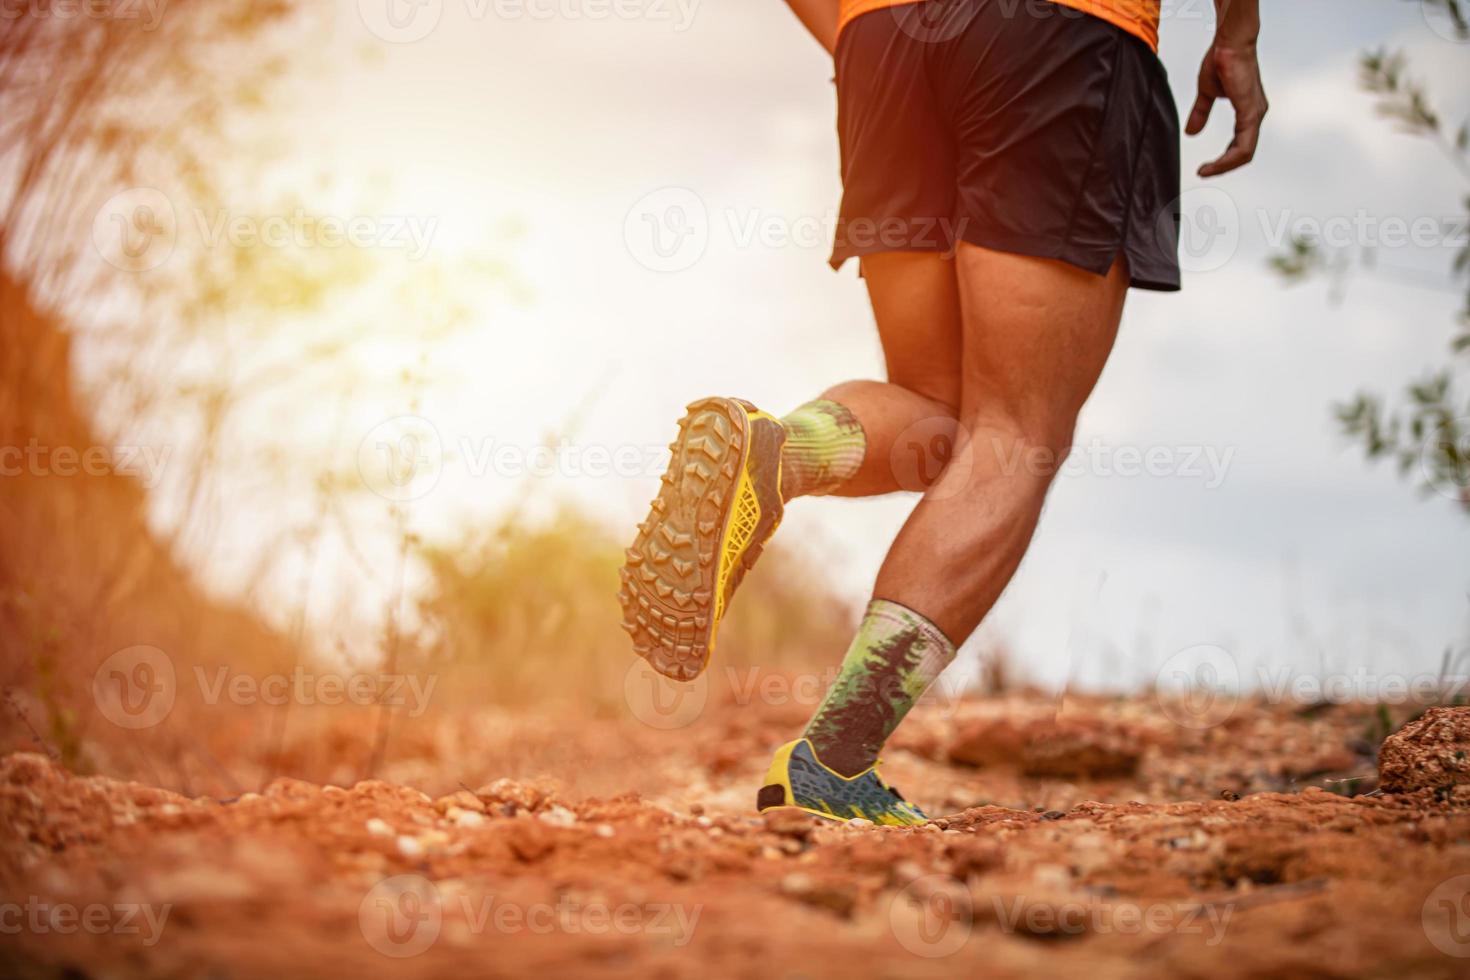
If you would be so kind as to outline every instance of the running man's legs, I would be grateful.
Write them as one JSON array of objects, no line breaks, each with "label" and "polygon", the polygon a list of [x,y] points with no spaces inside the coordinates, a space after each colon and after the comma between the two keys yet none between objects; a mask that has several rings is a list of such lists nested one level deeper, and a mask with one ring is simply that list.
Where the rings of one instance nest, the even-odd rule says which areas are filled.
[{"label": "running man's legs", "polygon": [[[960,402],[962,320],[955,259],[936,252],[909,251],[876,254],[863,258],[863,271],[883,347],[888,381],[846,381],[823,392],[818,401],[835,403],[852,414],[861,429],[860,465],[839,480],[825,481],[819,492],[852,497],[872,496],[927,487],[926,466],[894,467],[895,449],[902,455],[901,437],[920,435],[928,441],[941,435],[952,446],[954,422]],[[801,448],[793,440],[788,451],[788,469],[800,464]],[[798,481],[793,481],[799,493],[808,492]]]}]

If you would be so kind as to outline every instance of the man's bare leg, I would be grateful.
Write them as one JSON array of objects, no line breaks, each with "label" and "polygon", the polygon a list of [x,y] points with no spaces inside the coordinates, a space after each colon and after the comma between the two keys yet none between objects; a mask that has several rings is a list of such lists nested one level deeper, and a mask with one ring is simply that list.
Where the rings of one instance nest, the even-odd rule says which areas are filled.
[{"label": "man's bare leg", "polygon": [[1121,262],[1102,278],[1064,264],[963,245],[959,255],[959,280],[964,329],[959,422],[955,453],[899,533],[878,576],[873,599],[837,678],[803,736],[822,765],[844,776],[856,776],[875,764],[882,743],[955,656],[955,650],[987,613],[1016,570],[1035,530],[1047,490],[1071,443],[1077,415],[1095,385],[1115,339],[1129,278]]},{"label": "man's bare leg", "polygon": [[[805,448],[797,438],[787,441],[788,497],[812,492],[855,497],[879,495],[902,490],[923,490],[936,478],[953,445],[954,421],[960,402],[961,310],[955,260],[932,252],[892,252],[863,258],[863,270],[883,346],[888,381],[848,381],[825,391],[816,401],[842,407],[860,429],[859,437],[835,449],[839,456],[834,473],[804,464]],[[824,428],[818,416],[813,437],[819,443],[829,431],[833,442],[840,442],[837,432]],[[803,406],[792,420],[798,429],[809,406]],[[813,445],[810,456],[820,460],[822,445]]]},{"label": "man's bare leg", "polygon": [[1121,259],[1106,278],[1095,276],[1066,264],[963,245],[959,257],[960,286],[965,324],[959,432],[955,456],[901,529],[878,576],[874,594],[920,611],[958,644],[974,630],[1014,574],[1032,538],[1049,485],[1070,447],[1077,416],[1096,384],[1115,340],[1129,282]]}]

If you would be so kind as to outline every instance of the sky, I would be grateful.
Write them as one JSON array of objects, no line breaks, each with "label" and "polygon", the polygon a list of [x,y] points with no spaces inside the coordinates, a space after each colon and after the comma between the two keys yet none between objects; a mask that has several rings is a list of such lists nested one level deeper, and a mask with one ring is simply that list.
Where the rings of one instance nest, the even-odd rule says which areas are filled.
[{"label": "sky", "polygon": [[[283,186],[332,173],[345,211],[355,192],[371,187],[381,210],[426,231],[409,261],[509,255],[524,296],[475,295],[469,327],[425,355],[450,375],[415,407],[442,446],[432,486],[410,502],[416,528],[448,540],[529,491],[519,466],[548,432],[572,432],[563,460],[528,484],[536,503],[569,495],[630,530],[657,488],[657,458],[686,402],[708,394],[739,395],[779,414],[845,379],[883,376],[873,320],[853,264],[836,275],[825,264],[839,188],[831,62],[778,0],[340,0],[322,41],[271,116],[290,151],[266,178]],[[1392,229],[1391,221],[1454,216],[1466,179],[1427,142],[1396,134],[1355,86],[1357,53],[1380,44],[1406,51],[1447,120],[1466,116],[1470,46],[1454,42],[1423,4],[1384,0],[1305,0],[1267,6],[1260,50],[1272,108],[1255,165],[1205,186],[1191,174],[1227,144],[1231,113],[1220,107],[1203,138],[1185,141],[1185,291],[1131,294],[1116,351],[1079,423],[1079,456],[1053,489],[1033,550],[974,643],[1006,647],[1022,671],[1042,682],[1118,689],[1153,682],[1162,665],[1196,661],[1196,649],[1224,648],[1247,684],[1265,671],[1436,671],[1445,648],[1470,636],[1470,521],[1445,498],[1420,499],[1388,466],[1370,467],[1335,429],[1330,405],[1363,389],[1390,392],[1445,360],[1458,300],[1448,278],[1454,240],[1379,250],[1377,270],[1353,269],[1336,298],[1323,282],[1284,287],[1265,264],[1288,230],[1335,218],[1353,243]],[[840,593],[860,603],[913,497],[807,500],[791,505],[780,536],[818,555]],[[1160,49],[1183,111],[1214,22],[1207,0],[1168,3]],[[368,399],[348,420],[348,445],[401,434],[400,408]],[[237,553],[223,546],[198,559],[226,589]],[[246,548],[250,517],[237,514],[234,540]]]}]

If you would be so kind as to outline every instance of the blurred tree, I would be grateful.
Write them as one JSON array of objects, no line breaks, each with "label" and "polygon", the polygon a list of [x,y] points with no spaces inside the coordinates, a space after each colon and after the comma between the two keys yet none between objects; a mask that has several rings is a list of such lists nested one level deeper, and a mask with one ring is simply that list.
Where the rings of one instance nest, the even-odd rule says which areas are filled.
[{"label": "blurred tree", "polygon": [[[1392,404],[1376,393],[1362,392],[1334,409],[1343,431],[1360,444],[1369,460],[1394,459],[1405,478],[1416,481],[1425,493],[1438,493],[1455,500],[1470,515],[1470,394],[1462,390],[1470,347],[1470,244],[1468,240],[1454,255],[1451,280],[1465,285],[1464,303],[1457,317],[1458,331],[1449,344],[1445,364],[1425,378],[1406,384],[1404,399]],[[1402,132],[1431,142],[1466,179],[1470,193],[1470,124],[1462,123],[1456,128],[1442,120],[1424,86],[1408,77],[1406,55],[1380,48],[1360,55],[1360,85],[1375,97],[1377,112]],[[1333,250],[1314,239],[1294,236],[1285,253],[1272,257],[1271,266],[1290,284],[1318,276],[1330,277],[1338,288],[1354,264],[1373,269],[1377,258],[1371,249]],[[1470,41],[1470,5],[1463,0],[1426,0],[1424,6],[1438,11],[1460,41]],[[1467,216],[1457,224],[1462,239],[1470,227],[1470,195],[1460,202]]]}]

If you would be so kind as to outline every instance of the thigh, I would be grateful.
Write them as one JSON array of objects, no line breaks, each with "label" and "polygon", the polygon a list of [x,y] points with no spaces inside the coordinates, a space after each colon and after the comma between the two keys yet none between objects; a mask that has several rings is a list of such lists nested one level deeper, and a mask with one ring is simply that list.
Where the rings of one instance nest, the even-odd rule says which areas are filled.
[{"label": "thigh", "polygon": [[1025,439],[1060,451],[1069,447],[1077,415],[1096,384],[1114,344],[1128,286],[1127,262],[1119,258],[1104,277],[1059,261],[995,251],[964,243],[957,256],[963,325],[963,354],[961,360],[961,418],[967,425],[992,423],[1014,430]]},{"label": "thigh", "polygon": [[866,255],[861,262],[881,341],[889,382],[938,403],[955,413],[960,401],[962,319],[956,261],[936,253],[900,251]]}]

